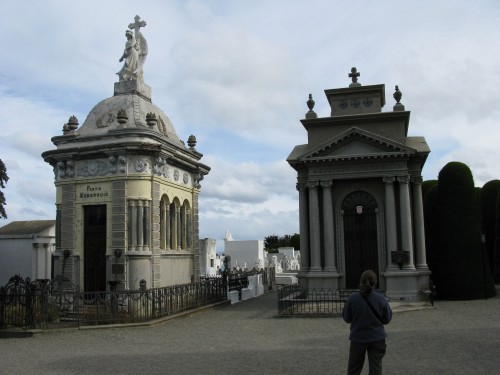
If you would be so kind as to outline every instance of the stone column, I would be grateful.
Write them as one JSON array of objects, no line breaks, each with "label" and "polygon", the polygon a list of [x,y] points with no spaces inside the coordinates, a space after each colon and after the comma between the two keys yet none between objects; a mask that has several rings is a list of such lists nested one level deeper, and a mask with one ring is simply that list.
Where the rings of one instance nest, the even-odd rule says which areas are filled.
[{"label": "stone column", "polygon": [[45,249],[45,278],[49,279],[51,278],[52,268],[51,260],[52,256],[51,247],[52,249],[53,244],[48,244]]},{"label": "stone column", "polygon": [[181,207],[179,206],[180,207],[176,207],[176,212],[177,232],[177,250],[180,250],[182,245],[182,226],[181,211]]},{"label": "stone column", "polygon": [[311,264],[310,271],[322,271],[321,262],[321,256],[320,247],[321,243],[320,232],[320,216],[318,190],[318,181],[311,181],[307,183],[309,191],[309,223],[310,245],[311,249],[310,254],[310,260]]},{"label": "stone column", "polygon": [[185,250],[187,247],[187,223],[186,218],[187,220],[186,208],[184,205],[181,209],[181,220],[182,224],[181,229],[181,235],[182,239],[181,244],[181,248]]},{"label": "stone column", "polygon": [[426,261],[425,234],[423,205],[422,190],[421,186],[422,184],[422,177],[416,177],[411,179],[412,183],[413,211],[414,226],[415,236],[416,264],[416,268],[421,269],[428,269]]},{"label": "stone column", "polygon": [[177,235],[176,210],[176,206],[173,202],[170,206],[170,237],[171,235],[170,242],[170,248],[174,251],[177,247]]},{"label": "stone column", "polygon": [[165,250],[169,249],[170,248],[171,224],[170,209],[170,205],[165,202],[165,218],[166,216],[165,225]]},{"label": "stone column", "polygon": [[161,200],[161,207],[160,214],[161,218],[160,221],[160,248],[164,250],[167,249],[167,222],[168,224],[167,217],[167,213],[166,202],[163,200]]},{"label": "stone column", "polygon": [[191,211],[190,209],[186,209],[186,244],[188,249],[192,248],[191,247],[192,241],[192,222]]},{"label": "stone column", "polygon": [[397,250],[397,227],[396,208],[394,188],[395,177],[384,177],[383,180],[385,184],[385,213],[386,221],[385,225],[386,233],[387,248],[388,270],[392,269],[396,269],[396,266],[392,264],[391,257],[392,252]]},{"label": "stone column", "polygon": [[192,220],[191,218],[192,226],[192,236],[193,240],[192,245],[192,250],[194,257],[194,273],[195,279],[198,279],[200,275],[200,255],[199,257],[200,252],[199,233],[199,204],[198,202],[199,198],[198,191],[194,191],[192,197],[192,206],[191,210]]},{"label": "stone column", "polygon": [[336,272],[335,257],[334,234],[334,216],[333,211],[332,188],[332,181],[322,181],[321,184],[323,191],[323,223],[324,245],[324,258],[325,260],[324,271],[332,272]]},{"label": "stone column", "polygon": [[300,271],[308,271],[310,267],[309,243],[308,218],[308,212],[307,197],[306,184],[302,183],[298,183],[296,186],[299,193],[299,215],[300,237],[300,254],[301,260]]},{"label": "stone column", "polygon": [[136,221],[137,215],[135,201],[133,200],[129,200],[128,203],[129,212],[128,239],[129,251],[135,251],[136,249],[135,247],[137,242],[136,241],[137,236],[136,229]]},{"label": "stone column", "polygon": [[146,200],[143,203],[143,207],[144,229],[144,246],[143,250],[145,251],[149,251],[150,250],[150,246],[151,240],[150,242],[151,232],[151,222],[150,205],[150,201]]},{"label": "stone column", "polygon": [[136,228],[137,232],[137,241],[136,243],[137,247],[137,251],[139,251],[143,250],[143,240],[144,236],[143,232],[144,226],[144,216],[143,201],[141,200],[137,200],[137,224]]},{"label": "stone column", "polygon": [[410,203],[409,180],[409,176],[403,176],[398,178],[400,189],[400,206],[401,222],[402,250],[409,252],[409,260],[408,264],[403,266],[404,269],[409,269],[414,270],[415,268],[413,258],[413,235],[412,230],[411,207]]}]

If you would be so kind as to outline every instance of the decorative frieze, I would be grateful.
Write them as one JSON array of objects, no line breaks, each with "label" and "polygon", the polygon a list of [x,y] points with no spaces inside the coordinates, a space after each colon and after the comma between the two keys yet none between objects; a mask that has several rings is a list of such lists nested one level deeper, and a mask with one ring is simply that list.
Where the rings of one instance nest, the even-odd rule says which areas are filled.
[{"label": "decorative frieze", "polygon": [[102,128],[107,127],[115,122],[116,118],[115,114],[111,111],[106,114],[102,116],[96,121],[96,125],[98,128]]},{"label": "decorative frieze", "polygon": [[112,172],[113,166],[109,164],[102,160],[89,160],[91,161],[86,161],[80,164],[77,175],[82,177],[99,176],[104,176]]},{"label": "decorative frieze", "polygon": [[112,155],[106,159],[98,159],[82,161],[78,163],[77,176],[80,177],[86,177],[105,176],[111,174],[122,173],[126,173],[126,157],[122,156],[116,156]]},{"label": "decorative frieze", "polygon": [[147,160],[143,157],[137,157],[134,163],[135,172],[136,171],[140,173],[146,171],[148,164]]},{"label": "decorative frieze", "polygon": [[74,161],[70,160],[66,160],[68,161],[61,161],[57,163],[55,170],[55,179],[58,180],[68,178],[73,178],[74,176]]},{"label": "decorative frieze", "polygon": [[164,175],[165,169],[164,170],[166,163],[166,159],[161,157],[159,157],[155,159],[153,165],[153,174],[159,176],[160,176]]},{"label": "decorative frieze", "polygon": [[333,175],[342,174],[346,173],[353,174],[360,172],[373,171],[382,171],[386,172],[391,171],[403,170],[407,168],[406,162],[402,161],[400,162],[390,161],[392,162],[378,163],[352,164],[346,165],[324,165],[311,167],[309,168],[310,174],[315,175],[320,175],[329,174]]}]

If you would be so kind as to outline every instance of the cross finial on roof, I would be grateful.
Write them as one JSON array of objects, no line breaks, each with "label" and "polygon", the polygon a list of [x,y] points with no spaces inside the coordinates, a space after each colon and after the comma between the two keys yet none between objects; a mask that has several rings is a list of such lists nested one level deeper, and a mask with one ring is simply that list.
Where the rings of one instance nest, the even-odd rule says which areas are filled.
[{"label": "cross finial on roof", "polygon": [[356,67],[352,67],[351,69],[351,73],[348,74],[349,77],[352,78],[352,82],[350,85],[350,87],[356,86],[360,86],[360,83],[358,83],[358,78],[360,75],[360,73],[358,72]]}]

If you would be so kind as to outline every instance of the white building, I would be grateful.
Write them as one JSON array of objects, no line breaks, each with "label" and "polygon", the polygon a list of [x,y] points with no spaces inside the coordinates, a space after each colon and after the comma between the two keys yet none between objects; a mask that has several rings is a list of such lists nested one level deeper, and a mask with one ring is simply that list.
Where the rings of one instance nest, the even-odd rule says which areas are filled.
[{"label": "white building", "polygon": [[224,242],[225,245],[224,250],[224,254],[231,257],[231,268],[239,267],[241,269],[245,269],[252,270],[254,267],[261,268],[265,267],[264,247],[264,240],[241,240],[236,241],[232,239],[231,233],[227,230]]},{"label": "white building", "polygon": [[214,239],[204,238],[206,239],[200,239],[200,258],[199,262],[200,266],[200,276],[213,276],[218,275],[219,270],[221,266],[221,261],[220,257],[216,254],[216,240]]},{"label": "white building", "polygon": [[13,275],[18,274],[23,278],[29,277],[33,280],[40,279],[51,279],[51,256],[55,248],[55,228],[56,224],[55,220],[40,220],[36,221],[18,221],[12,222],[0,228],[0,285],[4,286]]}]

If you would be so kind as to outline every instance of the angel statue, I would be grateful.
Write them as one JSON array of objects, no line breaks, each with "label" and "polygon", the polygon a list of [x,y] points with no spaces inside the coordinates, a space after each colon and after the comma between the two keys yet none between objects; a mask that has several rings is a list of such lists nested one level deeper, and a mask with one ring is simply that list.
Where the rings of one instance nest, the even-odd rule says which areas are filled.
[{"label": "angel statue", "polygon": [[147,56],[148,48],[146,40],[140,32],[140,27],[146,27],[146,21],[140,21],[140,16],[135,16],[135,22],[130,24],[128,29],[132,29],[135,31],[135,35],[131,30],[126,30],[125,34],[127,39],[125,46],[124,52],[119,61],[124,61],[124,64],[121,70],[117,73],[120,81],[129,80],[138,80],[143,81],[143,65]]}]

